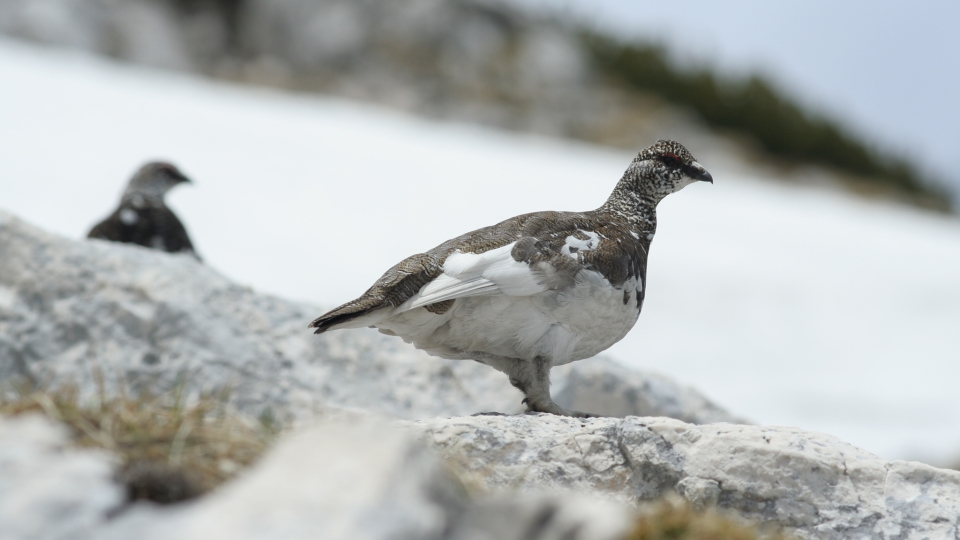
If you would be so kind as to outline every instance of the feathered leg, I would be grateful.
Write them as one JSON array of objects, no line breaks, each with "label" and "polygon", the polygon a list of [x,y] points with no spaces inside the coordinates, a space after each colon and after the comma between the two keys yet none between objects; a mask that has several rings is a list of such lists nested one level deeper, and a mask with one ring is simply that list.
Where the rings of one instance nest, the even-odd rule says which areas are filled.
[{"label": "feathered leg", "polygon": [[504,370],[509,377],[510,383],[526,395],[523,401],[527,406],[527,412],[537,412],[548,413],[561,416],[584,417],[596,417],[597,415],[564,409],[553,401],[550,394],[550,380],[549,375],[552,363],[546,358],[538,356],[531,361],[515,360],[506,366],[510,371]]}]

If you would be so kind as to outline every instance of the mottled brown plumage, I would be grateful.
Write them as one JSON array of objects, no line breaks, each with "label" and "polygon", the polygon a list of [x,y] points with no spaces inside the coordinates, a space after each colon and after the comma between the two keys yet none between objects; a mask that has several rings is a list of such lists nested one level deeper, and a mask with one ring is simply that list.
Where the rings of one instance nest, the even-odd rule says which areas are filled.
[{"label": "mottled brown plumage", "polygon": [[[512,253],[515,260],[533,264],[546,261],[555,264],[562,273],[572,275],[579,268],[573,268],[559,249],[570,234],[585,241],[584,230],[596,232],[602,239],[598,249],[578,254],[578,265],[599,272],[616,287],[632,276],[645,282],[647,254],[655,228],[655,193],[642,191],[634,179],[625,175],[606,204],[597,210],[579,213],[547,211],[516,216],[495,225],[469,232],[450,240],[426,252],[409,257],[391,268],[360,297],[328,312],[311,323],[317,334],[322,333],[339,323],[386,306],[397,307],[414,295],[424,285],[437,277],[447,256],[455,251],[478,254],[519,241]],[[700,175],[706,171],[689,169],[695,160],[683,146],[671,141],[660,141],[655,145],[640,152],[632,163],[639,163],[669,153],[681,158],[675,169],[685,174]],[[659,181],[663,189],[675,174]],[[638,304],[642,305],[645,289],[639,293]],[[639,207],[636,203],[638,197],[647,197]]]}]

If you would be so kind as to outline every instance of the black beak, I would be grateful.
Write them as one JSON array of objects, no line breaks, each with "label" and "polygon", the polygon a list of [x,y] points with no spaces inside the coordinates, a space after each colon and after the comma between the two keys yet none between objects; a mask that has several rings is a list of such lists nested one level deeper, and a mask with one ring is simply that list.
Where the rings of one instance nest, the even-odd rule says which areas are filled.
[{"label": "black beak", "polygon": [[688,176],[696,180],[713,183],[712,175],[708,172],[698,163],[694,161],[690,165],[686,167],[686,172]]},{"label": "black beak", "polygon": [[174,179],[178,181],[180,183],[187,183],[191,184],[193,183],[190,179],[190,178],[178,171],[176,171],[174,175],[173,174]]}]

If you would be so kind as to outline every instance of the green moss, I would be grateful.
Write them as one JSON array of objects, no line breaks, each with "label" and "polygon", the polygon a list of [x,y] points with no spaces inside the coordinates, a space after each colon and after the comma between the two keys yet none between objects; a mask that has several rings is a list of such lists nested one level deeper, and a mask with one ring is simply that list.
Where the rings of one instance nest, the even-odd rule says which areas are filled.
[{"label": "green moss", "polygon": [[883,157],[845,131],[835,122],[809,113],[762,77],[754,76],[739,80],[722,79],[708,69],[680,70],[669,62],[665,49],[653,45],[625,44],[608,37],[585,32],[583,40],[597,68],[609,78],[627,88],[656,95],[679,106],[692,109],[710,126],[739,133],[751,137],[766,152],[775,157],[798,163],[812,163],[834,168],[845,173],[866,178],[922,204],[945,210],[950,209],[950,199],[945,190],[930,183],[905,159]]}]

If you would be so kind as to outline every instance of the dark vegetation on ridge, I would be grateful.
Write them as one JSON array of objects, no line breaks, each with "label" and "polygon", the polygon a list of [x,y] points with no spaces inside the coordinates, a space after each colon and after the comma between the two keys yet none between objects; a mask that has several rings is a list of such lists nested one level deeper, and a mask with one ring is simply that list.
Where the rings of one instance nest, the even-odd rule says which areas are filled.
[{"label": "dark vegetation on ridge", "polygon": [[814,115],[782,93],[771,83],[757,74],[743,80],[725,78],[706,68],[687,70],[679,69],[669,61],[667,50],[661,46],[637,43],[624,43],[597,33],[585,32],[583,42],[597,66],[607,77],[632,89],[657,95],[674,104],[693,110],[711,127],[734,131],[749,136],[766,152],[772,156],[798,163],[806,162],[831,167],[856,176],[868,177],[926,206],[946,210],[950,208],[949,197],[945,191],[930,184],[906,159],[881,156],[832,120]]},{"label": "dark vegetation on ridge", "polygon": [[[660,46],[638,42],[624,43],[608,35],[586,30],[574,23],[526,17],[508,6],[461,1],[452,8],[500,27],[513,47],[538,26],[551,26],[579,38],[579,45],[595,78],[577,91],[591,93],[613,85],[626,94],[654,95],[676,106],[693,111],[710,127],[743,135],[756,142],[758,148],[774,159],[790,164],[809,163],[828,167],[861,179],[860,191],[889,193],[914,204],[945,211],[951,210],[951,197],[944,188],[926,178],[907,159],[882,155],[833,120],[813,114],[761,76],[738,79],[726,78],[707,66],[692,70],[681,69],[669,61],[668,51]],[[367,49],[369,58],[381,57],[397,73],[413,77],[421,86],[418,91],[433,86],[451,94],[466,93],[452,98],[453,102],[476,100],[478,88],[466,91],[454,80],[445,80],[442,51],[451,43],[435,43],[431,50],[418,50],[423,44],[414,36],[407,36],[407,41],[381,43],[387,50]],[[241,56],[254,52],[242,46],[243,20],[250,10],[244,0],[166,0],[182,13],[213,9],[224,21],[230,49]],[[481,92],[507,109],[518,106],[523,110],[525,101],[544,97],[516,94],[514,90],[504,90],[516,76],[514,69],[524,70],[532,67],[501,58],[504,64],[481,76],[489,87]],[[560,131],[566,136],[602,143],[610,143],[594,131],[569,128]],[[321,72],[330,70],[334,80],[350,73],[344,66],[316,66]],[[490,65],[479,64],[466,69],[491,69]],[[547,107],[570,107],[570,103],[557,102]],[[638,111],[622,110],[629,117]],[[330,91],[318,86],[312,90]]]}]

